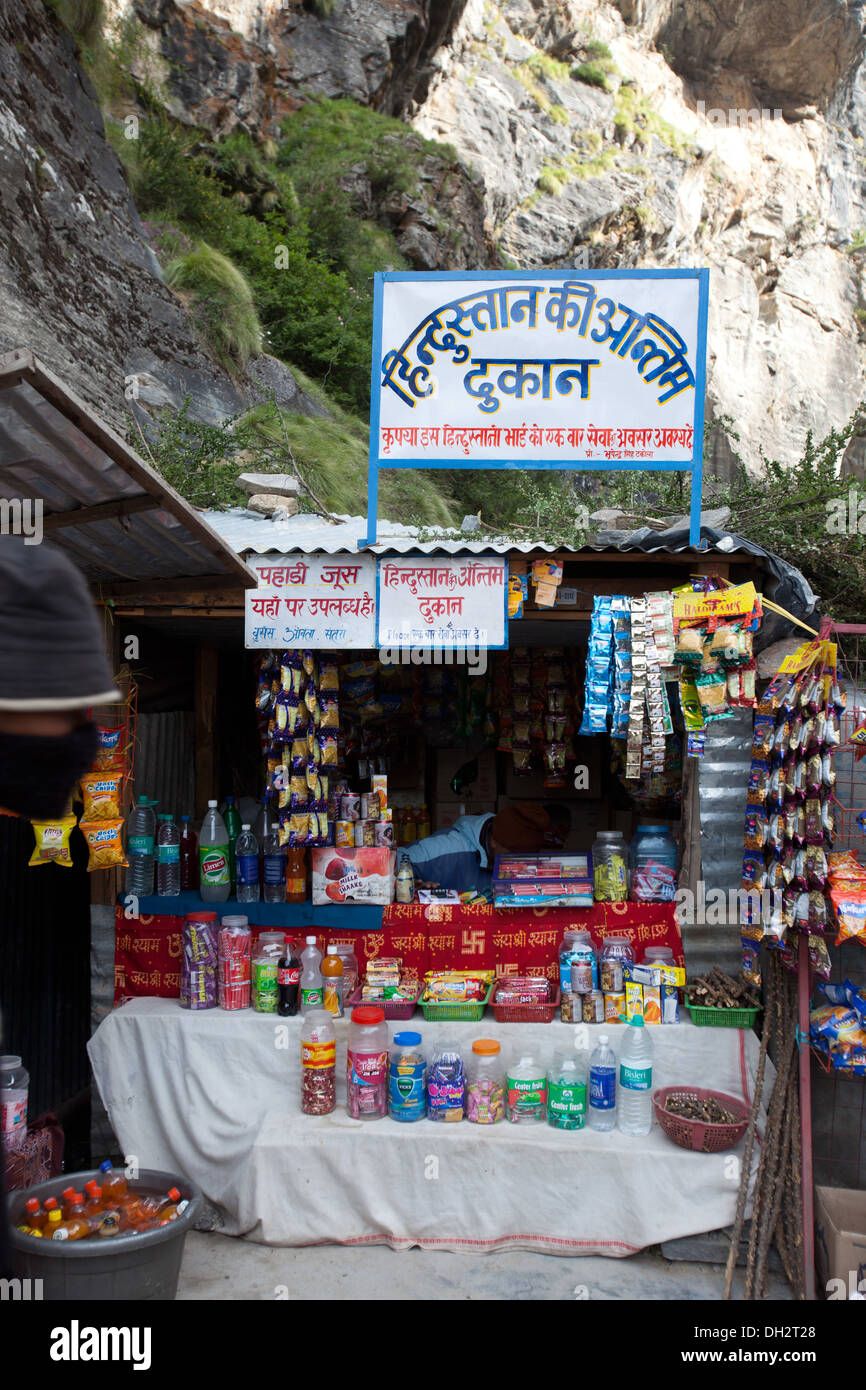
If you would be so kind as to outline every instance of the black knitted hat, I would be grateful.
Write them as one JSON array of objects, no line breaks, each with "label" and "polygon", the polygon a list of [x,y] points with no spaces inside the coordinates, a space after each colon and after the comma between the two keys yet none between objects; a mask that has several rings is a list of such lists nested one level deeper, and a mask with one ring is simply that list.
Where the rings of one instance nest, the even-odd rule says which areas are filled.
[{"label": "black knitted hat", "polygon": [[64,711],[117,701],[120,694],[113,685],[99,618],[82,575],[62,551],[44,544],[28,545],[20,538],[0,536],[0,711]]}]

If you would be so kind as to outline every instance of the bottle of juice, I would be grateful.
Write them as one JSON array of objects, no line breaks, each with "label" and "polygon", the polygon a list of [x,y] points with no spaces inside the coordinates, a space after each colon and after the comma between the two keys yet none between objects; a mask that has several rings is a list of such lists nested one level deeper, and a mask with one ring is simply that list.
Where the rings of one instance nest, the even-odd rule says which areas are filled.
[{"label": "bottle of juice", "polygon": [[337,945],[328,945],[326,957],[320,966],[324,993],[323,1008],[335,1017],[343,1017],[343,963],[338,953]]},{"label": "bottle of juice", "polygon": [[128,1195],[127,1180],[123,1172],[113,1168],[110,1160],[106,1160],[98,1166],[103,1175],[102,1186],[102,1196],[106,1204],[117,1202]]},{"label": "bottle of juice", "polygon": [[431,833],[431,820],[429,810],[425,803],[421,808],[417,822],[416,829],[416,838],[420,840],[428,838]]},{"label": "bottle of juice", "polygon": [[62,1211],[56,1206],[49,1214],[49,1218],[44,1233],[44,1237],[52,1239],[58,1227],[63,1221]]},{"label": "bottle of juice", "polygon": [[50,1238],[56,1240],[72,1240],[83,1239],[91,1235],[91,1225],[84,1213],[84,1202],[83,1195],[79,1193],[74,1193],[68,1218],[56,1224]]},{"label": "bottle of juice", "polygon": [[403,836],[402,843],[409,844],[413,842],[418,838],[416,817],[417,815],[416,808],[410,806],[405,809],[403,823]]},{"label": "bottle of juice", "polygon": [[75,1195],[75,1189],[73,1184],[62,1190],[60,1207],[63,1220],[67,1220],[71,1209],[72,1201]]},{"label": "bottle of juice", "polygon": [[306,901],[306,859],[303,847],[290,847],[286,851],[286,875],[285,898],[286,902],[298,903]]},{"label": "bottle of juice", "polygon": [[105,1212],[106,1207],[102,1197],[102,1191],[98,1183],[94,1180],[90,1180],[85,1185],[85,1192],[84,1215],[94,1224],[99,1216]]},{"label": "bottle of juice", "polygon": [[26,1222],[30,1229],[42,1231],[47,1223],[48,1218],[46,1213],[41,1210],[41,1206],[38,1199],[34,1197],[29,1199],[25,1203],[25,1210],[27,1214]]}]

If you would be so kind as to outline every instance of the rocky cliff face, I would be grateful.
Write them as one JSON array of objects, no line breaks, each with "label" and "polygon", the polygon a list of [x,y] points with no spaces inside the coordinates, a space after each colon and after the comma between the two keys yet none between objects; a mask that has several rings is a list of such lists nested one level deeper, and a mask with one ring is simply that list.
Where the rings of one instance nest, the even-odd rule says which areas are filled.
[{"label": "rocky cliff face", "polygon": [[[820,435],[845,421],[864,393],[862,332],[866,300],[858,245],[866,222],[862,59],[864,47],[858,8],[832,0],[795,0],[784,6],[741,0],[723,9],[701,0],[620,0],[618,5],[509,0],[501,6],[470,0],[450,45],[439,54],[437,75],[411,119],[421,132],[450,142],[483,176],[493,233],[520,266],[707,266],[711,267],[708,406],[735,419],[749,464],[759,468],[759,449],[787,461],[797,456],[809,427]],[[710,464],[723,473],[731,462],[726,442],[720,435]]]},{"label": "rocky cliff face", "polygon": [[3,191],[0,221],[0,350],[27,346],[123,434],[133,409],[145,423],[148,411],[165,406],[178,410],[189,395],[195,416],[214,423],[252,403],[270,389],[287,408],[320,412],[307,400],[284,365],[265,355],[252,363],[245,379],[233,380],[217,369],[203,352],[178,298],[168,290],[134,207],[118,156],[107,142],[96,98],[78,63],[72,39],[36,5],[10,7],[0,50],[0,187]]},{"label": "rocky cliff face", "polygon": [[[382,0],[337,0],[328,18],[312,0],[108,0],[109,18],[123,36],[127,67],[149,83],[176,119],[217,136],[239,126],[259,138],[275,134],[284,115],[315,96],[345,96],[410,121],[422,135],[450,142],[477,179],[462,180],[451,210],[467,227],[460,249],[436,224],[436,182],[401,208],[365,212],[395,228],[401,252],[419,269],[496,264],[498,250],[519,267],[710,266],[709,408],[736,421],[750,466],[760,467],[760,449],[787,461],[799,454],[808,428],[820,435],[844,423],[861,397],[866,333],[866,78],[862,8],[845,0],[733,0],[723,8],[712,0]],[[189,334],[181,306],[164,288],[67,39],[20,12],[0,69],[5,95],[3,159],[10,211],[0,232],[4,340],[32,341],[53,362],[65,355],[116,404],[123,375],[137,371],[174,396],[196,374],[205,409],[217,413],[237,388],[213,372]],[[732,460],[721,434],[709,463],[723,473]]]}]

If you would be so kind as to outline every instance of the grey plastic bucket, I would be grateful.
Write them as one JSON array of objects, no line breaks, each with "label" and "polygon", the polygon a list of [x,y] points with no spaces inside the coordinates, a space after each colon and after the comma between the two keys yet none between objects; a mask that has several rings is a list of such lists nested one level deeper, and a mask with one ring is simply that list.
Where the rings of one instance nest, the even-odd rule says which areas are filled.
[{"label": "grey plastic bucket", "polygon": [[16,1276],[42,1281],[41,1296],[44,1300],[97,1301],[171,1301],[176,1294],[185,1238],[202,1205],[201,1191],[184,1177],[152,1170],[142,1170],[137,1179],[128,1181],[130,1191],[163,1195],[174,1186],[190,1204],[174,1222],[143,1234],[68,1242],[28,1237],[15,1228],[26,1221],[25,1201],[35,1196],[43,1203],[49,1197],[60,1198],[62,1191],[73,1183],[78,1191],[92,1178],[99,1182],[103,1176],[98,1169],[70,1174],[9,1194],[8,1203]]}]

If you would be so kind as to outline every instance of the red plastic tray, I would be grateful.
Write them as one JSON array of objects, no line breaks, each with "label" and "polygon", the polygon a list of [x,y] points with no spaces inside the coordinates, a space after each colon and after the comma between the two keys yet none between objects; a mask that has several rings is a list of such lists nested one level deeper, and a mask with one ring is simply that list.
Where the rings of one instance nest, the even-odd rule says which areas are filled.
[{"label": "red plastic tray", "polygon": [[557,987],[554,998],[543,1004],[497,1004],[494,997],[492,1003],[495,1018],[498,1022],[511,1023],[548,1023],[552,1022],[560,1004],[561,992]]}]

